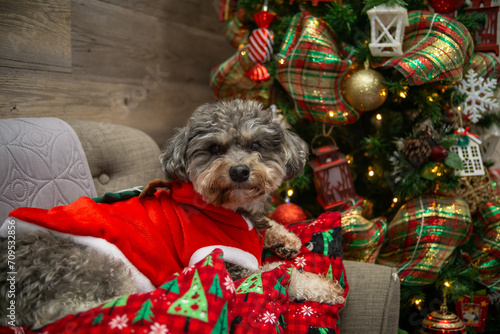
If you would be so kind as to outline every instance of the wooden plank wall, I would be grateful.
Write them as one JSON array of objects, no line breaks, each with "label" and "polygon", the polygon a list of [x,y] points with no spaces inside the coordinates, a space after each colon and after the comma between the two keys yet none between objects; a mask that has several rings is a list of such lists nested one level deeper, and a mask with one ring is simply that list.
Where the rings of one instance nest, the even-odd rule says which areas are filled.
[{"label": "wooden plank wall", "polygon": [[218,22],[218,10],[219,0],[144,0],[0,0],[0,118],[23,117],[59,117],[65,119],[85,119],[129,125],[140,129],[151,135],[161,146],[172,133],[173,128],[183,125],[196,106],[213,100],[213,94],[208,85],[210,70],[233,54],[234,50],[225,40],[223,33],[224,23]]}]

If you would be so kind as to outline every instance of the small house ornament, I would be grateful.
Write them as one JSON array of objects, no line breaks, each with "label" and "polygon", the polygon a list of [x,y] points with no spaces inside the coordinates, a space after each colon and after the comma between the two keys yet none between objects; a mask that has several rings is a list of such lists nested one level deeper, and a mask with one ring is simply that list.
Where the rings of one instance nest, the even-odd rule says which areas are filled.
[{"label": "small house ornament", "polygon": [[356,195],[347,158],[338,150],[340,149],[334,144],[319,147],[311,150],[315,156],[315,160],[309,161],[309,165],[312,169],[314,173],[314,184],[318,196],[317,200],[325,211],[333,209],[341,205],[346,201]]},{"label": "small house ornament", "polygon": [[394,6],[388,6],[385,4],[376,6],[367,11],[369,17],[371,30],[371,42],[369,46],[372,55],[376,57],[386,57],[401,56],[403,52],[402,46],[404,37],[405,27],[409,25],[407,10],[403,7],[398,5]]},{"label": "small house ornament", "polygon": [[463,135],[459,140],[457,145],[451,146],[450,150],[457,153],[460,157],[464,165],[464,169],[456,170],[454,175],[463,176],[472,176],[485,175],[485,173],[481,156],[480,146],[481,142],[476,136],[469,133],[467,129],[459,128],[455,133]]}]

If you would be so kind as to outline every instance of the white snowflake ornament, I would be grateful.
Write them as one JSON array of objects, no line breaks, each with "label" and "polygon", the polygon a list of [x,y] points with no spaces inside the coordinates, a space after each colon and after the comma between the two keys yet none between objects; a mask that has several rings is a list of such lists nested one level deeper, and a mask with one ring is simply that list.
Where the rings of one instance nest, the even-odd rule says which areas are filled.
[{"label": "white snowflake ornament", "polygon": [[494,91],[497,85],[497,80],[494,79],[478,77],[478,74],[471,68],[466,74],[464,79],[458,84],[457,89],[462,93],[467,95],[466,100],[461,107],[462,113],[467,116],[472,123],[477,123],[486,111],[499,107],[498,101],[494,96]]}]

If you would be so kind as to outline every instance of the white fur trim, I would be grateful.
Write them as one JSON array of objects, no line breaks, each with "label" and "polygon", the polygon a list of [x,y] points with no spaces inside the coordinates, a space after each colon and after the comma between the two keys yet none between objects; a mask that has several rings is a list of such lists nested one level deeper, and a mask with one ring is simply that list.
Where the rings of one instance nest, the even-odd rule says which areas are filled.
[{"label": "white fur trim", "polygon": [[256,270],[260,267],[258,261],[256,257],[250,253],[238,248],[228,246],[216,245],[211,246],[203,247],[194,252],[190,260],[188,265],[192,265],[202,260],[208,255],[215,249],[218,248],[223,251],[223,257],[225,262],[229,262],[243,267],[249,269]]},{"label": "white fur trim", "polygon": [[242,217],[246,222],[248,225],[248,230],[251,231],[254,227],[252,223],[247,217],[243,216]]},{"label": "white fur trim", "polygon": [[33,232],[49,232],[56,236],[69,238],[77,243],[88,246],[98,251],[99,253],[108,255],[123,262],[131,271],[135,281],[136,292],[148,292],[156,289],[149,279],[136,268],[114,244],[110,243],[104,239],[87,236],[78,236],[54,231],[13,217],[9,217],[0,228],[0,237],[6,238],[8,234],[8,226],[13,224],[10,222],[15,221],[15,226],[16,238],[21,235]]}]

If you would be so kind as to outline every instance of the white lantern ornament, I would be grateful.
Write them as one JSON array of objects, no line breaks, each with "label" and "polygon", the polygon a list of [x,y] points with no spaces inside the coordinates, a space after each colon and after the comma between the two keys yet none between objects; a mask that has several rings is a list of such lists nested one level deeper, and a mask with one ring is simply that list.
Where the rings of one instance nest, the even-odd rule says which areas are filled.
[{"label": "white lantern ornament", "polygon": [[456,152],[460,157],[465,167],[459,170],[455,170],[455,175],[460,176],[474,176],[485,175],[481,154],[480,147],[481,141],[473,135],[469,134],[467,129],[459,128],[455,133],[463,135],[459,140],[458,144],[450,147],[450,151]]},{"label": "white lantern ornament", "polygon": [[390,6],[384,4],[376,6],[367,11],[369,17],[371,29],[371,42],[369,46],[372,55],[376,57],[387,57],[400,56],[404,53],[402,47],[404,36],[405,27],[409,25],[407,10],[403,7],[398,5]]}]

